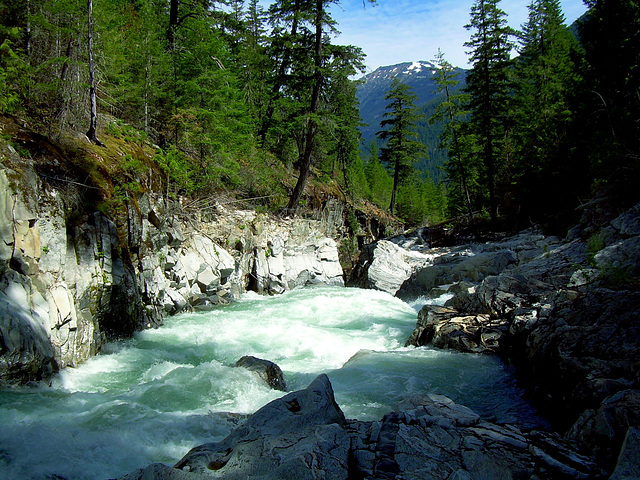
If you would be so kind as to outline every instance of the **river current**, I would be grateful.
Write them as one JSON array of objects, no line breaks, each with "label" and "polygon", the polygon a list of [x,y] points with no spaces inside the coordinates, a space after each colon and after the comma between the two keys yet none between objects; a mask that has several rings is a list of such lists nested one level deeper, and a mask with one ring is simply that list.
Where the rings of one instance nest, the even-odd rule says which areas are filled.
[{"label": "river current", "polygon": [[195,445],[224,439],[238,418],[222,412],[251,413],[284,393],[271,390],[255,374],[232,365],[245,354],[274,361],[283,369],[289,391],[306,387],[319,373],[328,373],[337,401],[348,418],[374,421],[393,409],[400,400],[414,394],[442,393],[491,420],[531,426],[543,425],[516,385],[510,370],[496,357],[455,353],[425,348],[402,347],[416,323],[416,311],[423,303],[409,304],[380,291],[322,286],[295,290],[278,296],[264,297],[249,293],[234,304],[206,312],[184,314],[168,318],[162,328],[139,332],[131,339],[106,345],[100,355],[75,368],[62,371],[49,386],[0,389],[0,479],[28,479],[107,480],[155,462],[173,464]]}]

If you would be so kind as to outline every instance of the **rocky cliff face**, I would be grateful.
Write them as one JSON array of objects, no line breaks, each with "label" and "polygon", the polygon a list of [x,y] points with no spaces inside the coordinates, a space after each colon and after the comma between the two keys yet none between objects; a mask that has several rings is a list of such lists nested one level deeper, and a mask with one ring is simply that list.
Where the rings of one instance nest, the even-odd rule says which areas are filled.
[{"label": "rocky cliff face", "polygon": [[343,284],[336,239],[340,238],[343,213],[340,204],[328,201],[322,219],[278,219],[248,211],[233,210],[218,206],[204,222],[197,211],[184,216],[180,205],[153,193],[142,194],[123,202],[123,212],[114,220],[99,211],[91,200],[92,186],[74,180],[46,177],[34,161],[21,158],[11,146],[5,145],[0,152],[0,380],[18,382],[45,379],[60,368],[76,365],[99,351],[104,341],[111,337],[131,335],[135,330],[157,326],[165,316],[189,309],[204,309],[228,301],[248,289],[267,294],[279,293],[299,285],[314,283]]}]

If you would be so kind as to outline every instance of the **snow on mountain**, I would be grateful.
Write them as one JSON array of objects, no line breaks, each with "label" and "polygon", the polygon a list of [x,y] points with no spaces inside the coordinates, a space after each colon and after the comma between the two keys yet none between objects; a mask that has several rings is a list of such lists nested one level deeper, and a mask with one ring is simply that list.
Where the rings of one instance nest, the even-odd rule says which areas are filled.
[{"label": "snow on mountain", "polygon": [[[361,79],[357,89],[357,96],[360,103],[360,115],[366,126],[361,127],[364,145],[363,154],[368,152],[371,141],[375,139],[376,132],[380,130],[380,126],[388,101],[383,97],[390,88],[394,78],[398,78],[404,83],[410,86],[417,97],[416,106],[426,117],[418,127],[421,139],[427,146],[431,159],[428,166],[420,169],[431,171],[435,175],[438,169],[430,164],[442,164],[444,153],[437,149],[439,132],[443,127],[435,125],[430,125],[427,120],[432,113],[437,90],[436,77],[439,67],[430,61],[415,61],[401,63],[394,65],[381,67],[366,75]],[[463,87],[467,70],[457,69],[458,79]]]}]

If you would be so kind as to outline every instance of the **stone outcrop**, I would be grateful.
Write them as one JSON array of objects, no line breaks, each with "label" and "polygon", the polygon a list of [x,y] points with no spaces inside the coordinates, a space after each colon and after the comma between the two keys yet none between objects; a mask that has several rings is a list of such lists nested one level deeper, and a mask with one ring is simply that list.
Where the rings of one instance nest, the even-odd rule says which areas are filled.
[{"label": "stone outcrop", "polygon": [[403,248],[406,244],[404,237],[393,237],[395,238],[380,241],[363,247],[359,260],[352,273],[349,283],[354,286],[378,289],[395,295],[399,288],[415,269],[429,262],[429,257],[420,251],[420,248]]},{"label": "stone outcrop", "polygon": [[494,353],[498,351],[500,344],[508,330],[508,323],[502,319],[492,319],[489,314],[482,314],[466,315],[451,307],[432,305],[426,305],[419,312],[416,327],[404,346],[414,346],[431,345],[438,348],[452,349],[468,353]]},{"label": "stone outcrop", "polygon": [[159,325],[165,316],[192,309],[206,309],[231,300],[248,289],[267,294],[279,293],[297,286],[318,283],[344,285],[336,241],[341,235],[342,210],[338,204],[331,204],[321,219],[277,219],[268,215],[216,206],[203,219],[200,212],[150,192],[122,199],[119,216],[102,214],[96,188],[59,165],[55,176],[33,160],[21,158],[11,146],[0,143],[0,381],[21,382],[45,379],[60,368],[76,365],[98,352],[107,338],[131,335],[134,331]]},{"label": "stone outcrop", "polygon": [[[473,280],[469,274],[461,281],[454,276],[429,271],[442,262],[436,261],[413,274],[399,291],[430,296],[447,292],[452,296],[443,306],[427,305],[420,313],[416,328],[408,342],[412,345],[430,345],[473,352],[498,352],[515,364],[521,381],[559,429],[589,452],[608,470],[612,470],[628,430],[640,426],[637,405],[640,382],[640,236],[640,206],[636,206],[597,229],[590,229],[587,237],[582,236],[584,229],[575,228],[564,242],[542,243],[526,234],[497,243],[488,250],[503,252],[514,259],[499,272]],[[438,280],[425,282],[425,278]]]},{"label": "stone outcrop", "polygon": [[348,283],[355,286],[378,289],[405,298],[427,294],[436,287],[457,282],[481,282],[484,278],[495,275],[512,266],[522,264],[552,249],[561,242],[557,237],[547,237],[537,232],[526,232],[498,243],[494,242],[433,248],[429,242],[429,228],[423,228],[364,246],[357,264],[354,269]]},{"label": "stone outcrop", "polygon": [[565,478],[583,479],[601,478],[599,468],[556,436],[538,431],[524,432],[512,425],[499,425],[485,421],[472,411],[438,394],[408,399],[379,421],[365,422],[346,419],[336,403],[328,376],[320,375],[306,389],[291,393],[271,402],[259,410],[221,442],[205,444],[193,449],[173,467],[155,464],[125,476],[122,480],[163,479],[167,480],[240,479],[286,480],[311,479],[378,479],[435,480],[450,479],[479,480],[535,478],[539,480]]},{"label": "stone outcrop", "polygon": [[271,388],[277,390],[286,391],[287,389],[283,373],[280,367],[273,362],[251,356],[243,356],[236,362],[235,366],[245,368],[255,373]]}]

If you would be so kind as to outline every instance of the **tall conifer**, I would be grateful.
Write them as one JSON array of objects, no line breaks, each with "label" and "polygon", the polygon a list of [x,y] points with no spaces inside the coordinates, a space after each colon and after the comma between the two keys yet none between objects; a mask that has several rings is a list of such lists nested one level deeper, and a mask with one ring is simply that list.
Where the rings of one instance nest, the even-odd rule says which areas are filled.
[{"label": "tall conifer", "polygon": [[436,61],[439,68],[436,74],[437,93],[444,96],[443,101],[438,106],[433,116],[429,120],[431,124],[440,121],[445,121],[445,127],[441,137],[441,147],[446,149],[449,157],[444,166],[451,186],[449,192],[456,200],[449,205],[452,209],[464,211],[471,217],[473,213],[472,191],[477,187],[478,175],[476,161],[476,152],[471,148],[472,144],[470,136],[464,134],[463,123],[468,115],[467,105],[469,100],[469,95],[464,93],[453,93],[459,82],[456,78],[458,69],[452,66],[445,58],[443,53],[439,50],[436,56]]},{"label": "tall conifer", "polygon": [[414,103],[418,97],[412,92],[411,87],[401,82],[398,78],[394,78],[393,82],[384,99],[391,101],[387,106],[388,111],[383,114],[384,119],[381,123],[382,130],[377,132],[377,136],[386,142],[381,151],[381,159],[393,173],[393,185],[389,207],[389,211],[393,214],[396,200],[397,191],[401,183],[413,170],[413,164],[417,161],[419,156],[426,155],[425,147],[417,139],[417,134],[415,130],[415,124],[421,116],[417,113],[417,109]]},{"label": "tall conifer", "polygon": [[[517,139],[515,180],[518,199],[528,217],[546,215],[560,203],[565,203],[565,194],[576,195],[567,183],[567,177],[576,173],[568,173],[568,134],[574,113],[572,100],[578,79],[576,60],[577,56],[577,42],[565,23],[559,0],[533,0],[529,6],[529,19],[523,26],[519,41],[519,56],[516,63],[517,85],[514,104],[515,120],[514,135]],[[546,190],[545,198],[532,201],[537,190]]]},{"label": "tall conifer", "polygon": [[472,31],[470,39],[464,46],[471,48],[470,56],[472,67],[467,79],[467,91],[470,95],[471,123],[478,136],[481,148],[480,154],[484,168],[484,176],[489,198],[489,211],[492,222],[497,219],[498,202],[497,181],[499,170],[504,167],[503,151],[508,134],[508,104],[511,87],[510,74],[511,61],[509,56],[513,46],[511,38],[514,32],[507,24],[505,12],[499,8],[500,0],[476,0],[471,10],[471,19],[466,28]]}]

